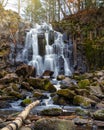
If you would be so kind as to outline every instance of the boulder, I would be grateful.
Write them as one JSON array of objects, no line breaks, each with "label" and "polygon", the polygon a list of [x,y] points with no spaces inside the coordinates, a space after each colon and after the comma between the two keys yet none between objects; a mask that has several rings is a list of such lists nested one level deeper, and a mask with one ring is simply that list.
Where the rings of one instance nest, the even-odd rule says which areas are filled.
[{"label": "boulder", "polygon": [[96,104],[96,102],[95,101],[83,96],[78,95],[74,97],[73,104],[83,106],[81,107],[87,108],[93,106],[97,105]]},{"label": "boulder", "polygon": [[34,92],[33,96],[38,99],[39,99],[45,96],[40,92]]},{"label": "boulder", "polygon": [[85,89],[77,89],[75,90],[76,94],[83,96],[89,96],[90,94],[89,90]]},{"label": "boulder", "polygon": [[42,76],[43,77],[50,77],[48,78],[52,77],[53,73],[54,75],[54,72],[49,70],[45,70],[45,71]]},{"label": "boulder", "polygon": [[14,73],[10,73],[12,74],[8,74],[4,76],[4,77],[0,79],[0,83],[5,84],[13,82],[18,82],[19,80],[18,76]]},{"label": "boulder", "polygon": [[74,91],[67,89],[60,89],[62,90],[58,90],[57,93],[58,95],[69,99],[73,99],[76,94],[75,95]]},{"label": "boulder", "polygon": [[22,65],[17,67],[16,72],[17,75],[19,76],[23,76],[25,78],[26,77],[33,76],[33,78],[36,74],[36,71],[34,67],[33,66],[29,66],[29,65],[24,64]]},{"label": "boulder", "polygon": [[80,80],[78,83],[78,85],[80,89],[87,89],[90,84],[90,81],[87,79],[83,79],[85,80]]},{"label": "boulder", "polygon": [[35,130],[75,130],[75,126],[73,122],[69,120],[59,119],[55,118],[47,119],[49,118],[44,118],[42,119],[41,119],[35,122],[34,127]]},{"label": "boulder", "polygon": [[102,110],[98,110],[93,113],[93,118],[97,120],[101,120],[104,121],[104,109],[100,109]]},{"label": "boulder", "polygon": [[65,75],[58,75],[57,78],[57,80],[61,80],[65,79]]},{"label": "boulder", "polygon": [[90,90],[93,94],[94,95],[98,97],[103,98],[104,96],[103,92],[102,91],[100,86],[90,86]]},{"label": "boulder", "polygon": [[63,110],[59,108],[53,108],[49,109],[45,109],[41,111],[41,114],[47,116],[58,116],[62,114],[63,112]]},{"label": "boulder", "polygon": [[30,83],[24,82],[21,83],[21,88],[24,89],[31,91],[34,90],[33,87],[32,87],[28,84]]},{"label": "boulder", "polygon": [[55,92],[56,90],[56,89],[48,79],[34,78],[30,77],[32,78],[28,78],[27,81],[30,85],[34,87],[34,89],[40,89],[45,90],[51,92]]}]

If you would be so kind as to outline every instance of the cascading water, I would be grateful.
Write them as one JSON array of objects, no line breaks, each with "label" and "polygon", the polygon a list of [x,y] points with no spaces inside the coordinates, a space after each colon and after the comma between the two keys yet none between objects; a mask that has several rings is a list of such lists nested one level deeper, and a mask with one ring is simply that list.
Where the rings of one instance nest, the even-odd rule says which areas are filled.
[{"label": "cascading water", "polygon": [[[57,76],[59,74],[63,74],[67,76],[70,76],[71,74],[70,65],[68,59],[68,57],[65,57],[64,53],[65,45],[63,41],[63,35],[61,33],[54,31],[50,25],[45,24],[43,25],[36,25],[35,28],[30,30],[30,32],[27,32],[26,41],[26,43],[23,52],[23,58],[22,58],[24,62],[28,63],[30,65],[35,67],[37,72],[37,75],[42,75],[42,73],[46,70],[54,71],[54,76]],[[45,38],[44,40],[46,41],[45,47],[44,52],[45,50],[45,55],[41,56],[39,52],[39,44],[43,44],[41,43],[39,43],[38,38],[39,40],[39,35],[40,35],[43,34]],[[50,31],[52,31],[54,36],[54,42],[50,44]]]}]

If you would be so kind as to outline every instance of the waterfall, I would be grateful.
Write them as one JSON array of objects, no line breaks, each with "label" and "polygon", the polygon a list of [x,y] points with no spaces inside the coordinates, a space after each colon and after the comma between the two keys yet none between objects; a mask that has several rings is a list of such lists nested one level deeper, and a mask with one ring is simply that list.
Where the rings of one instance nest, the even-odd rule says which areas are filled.
[{"label": "waterfall", "polygon": [[[33,30],[32,28],[27,34],[26,39],[25,46],[22,53],[22,58],[24,62],[30,65],[35,67],[37,72],[37,75],[42,75],[45,70],[55,71],[54,72],[54,76],[57,76],[59,74],[63,74],[67,76],[70,76],[71,74],[69,59],[71,59],[67,56],[66,55],[65,57],[66,53],[64,54],[65,47],[65,43],[63,41],[63,35],[59,32],[54,31],[51,26],[47,24],[42,24],[44,25],[36,25]],[[39,37],[44,36],[45,46],[45,47],[43,51],[45,52],[43,56],[41,55],[40,54],[39,46],[42,46],[43,43],[39,41]],[[53,32],[53,38],[51,36],[51,39],[54,39],[53,41],[54,42],[50,44],[50,35],[50,31]]]}]

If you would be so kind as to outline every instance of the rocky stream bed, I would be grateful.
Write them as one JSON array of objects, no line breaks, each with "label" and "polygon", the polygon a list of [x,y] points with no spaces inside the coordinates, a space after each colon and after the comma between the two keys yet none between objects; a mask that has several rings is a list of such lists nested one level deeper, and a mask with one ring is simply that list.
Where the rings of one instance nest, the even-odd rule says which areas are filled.
[{"label": "rocky stream bed", "polygon": [[25,121],[24,120],[23,126],[19,129],[22,130],[28,130],[32,129],[37,130],[75,130],[84,130],[82,129],[91,130],[103,130],[104,128],[104,70],[94,72],[90,73],[80,74],[76,72],[70,77],[66,77],[62,75],[57,76],[57,79],[53,79],[52,76],[52,72],[48,71],[46,71],[42,77],[33,77],[33,76],[35,72],[35,68],[27,65],[25,64],[21,64],[23,65],[18,66],[15,71],[10,71],[6,69],[2,69],[0,72],[0,128],[2,128],[15,119],[16,116],[29,104],[34,101],[39,100],[40,100],[40,104],[32,109],[32,110]]}]

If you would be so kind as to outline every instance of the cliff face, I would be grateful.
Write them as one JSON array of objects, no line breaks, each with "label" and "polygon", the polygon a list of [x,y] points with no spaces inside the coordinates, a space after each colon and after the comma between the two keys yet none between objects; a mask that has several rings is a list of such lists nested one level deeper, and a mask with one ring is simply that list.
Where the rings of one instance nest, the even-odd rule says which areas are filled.
[{"label": "cliff face", "polygon": [[61,31],[62,33],[66,33],[67,37],[67,40],[72,39],[74,48],[73,54],[74,56],[74,63],[78,71],[79,70],[81,72],[98,69],[104,67],[104,7],[100,7],[102,8],[98,8],[81,11],[79,13],[69,16],[61,21],[62,22],[58,22],[52,23],[54,28],[57,30]]}]

